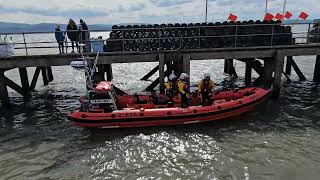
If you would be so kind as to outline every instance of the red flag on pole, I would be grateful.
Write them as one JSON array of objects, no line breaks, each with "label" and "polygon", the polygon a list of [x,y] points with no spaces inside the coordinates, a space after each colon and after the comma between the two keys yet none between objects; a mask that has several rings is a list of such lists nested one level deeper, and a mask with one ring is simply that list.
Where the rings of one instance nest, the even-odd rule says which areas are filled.
[{"label": "red flag on pole", "polygon": [[306,13],[304,12],[300,12],[302,13],[299,15],[299,19],[300,18],[304,20],[305,20],[310,16]]},{"label": "red flag on pole", "polygon": [[228,20],[235,22],[236,21],[238,17],[235,15],[231,13],[228,18]]},{"label": "red flag on pole", "polygon": [[282,15],[283,14],[277,13],[275,17],[277,20],[283,20],[284,16]]},{"label": "red flag on pole", "polygon": [[291,12],[287,11],[284,16],[286,19],[289,19],[293,16]]},{"label": "red flag on pole", "polygon": [[270,21],[274,19],[274,15],[273,15],[270,13],[266,13],[265,18],[264,16],[264,20]]}]

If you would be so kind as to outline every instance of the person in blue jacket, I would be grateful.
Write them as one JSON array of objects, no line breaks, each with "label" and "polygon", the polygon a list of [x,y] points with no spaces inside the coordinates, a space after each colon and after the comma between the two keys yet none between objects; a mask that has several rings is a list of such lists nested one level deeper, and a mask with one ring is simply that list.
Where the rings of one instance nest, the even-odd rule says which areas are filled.
[{"label": "person in blue jacket", "polygon": [[59,51],[61,53],[59,54],[64,53],[64,48],[65,34],[62,30],[61,32],[61,26],[57,24],[55,30],[55,37],[59,47]]}]

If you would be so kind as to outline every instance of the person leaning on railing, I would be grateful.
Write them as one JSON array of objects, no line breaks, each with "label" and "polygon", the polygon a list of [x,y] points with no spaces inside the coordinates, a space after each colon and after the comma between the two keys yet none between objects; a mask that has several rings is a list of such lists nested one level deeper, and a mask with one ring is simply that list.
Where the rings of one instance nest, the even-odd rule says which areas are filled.
[{"label": "person leaning on railing", "polygon": [[56,40],[58,43],[59,49],[59,53],[61,53],[59,54],[64,53],[64,44],[65,36],[65,32],[61,31],[61,26],[57,24],[55,30],[55,36]]},{"label": "person leaning on railing", "polygon": [[80,20],[80,27],[79,25],[80,36],[79,40],[81,44],[85,44],[84,50],[85,52],[89,52],[90,50],[90,34],[88,30],[89,30],[87,25],[81,18]]},{"label": "person leaning on railing", "polygon": [[76,44],[77,51],[79,52],[79,48],[78,44],[79,38],[79,34],[77,26],[74,20],[72,19],[70,19],[68,24],[67,27],[67,33],[68,37],[72,44],[72,52],[74,52],[74,44]]}]

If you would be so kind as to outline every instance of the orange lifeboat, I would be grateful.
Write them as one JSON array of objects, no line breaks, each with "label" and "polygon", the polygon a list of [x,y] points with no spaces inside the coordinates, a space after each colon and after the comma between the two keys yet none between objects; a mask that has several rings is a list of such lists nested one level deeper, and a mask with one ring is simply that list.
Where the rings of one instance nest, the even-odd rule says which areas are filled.
[{"label": "orange lifeboat", "polygon": [[[78,126],[96,128],[128,128],[135,127],[158,126],[167,125],[188,124],[212,121],[224,119],[239,115],[252,110],[256,106],[263,102],[270,95],[270,90],[257,87],[252,87],[239,90],[234,90],[218,92],[212,97],[213,103],[208,106],[201,106],[199,103],[199,97],[193,96],[191,105],[187,108],[180,108],[177,100],[173,107],[168,106],[168,98],[164,95],[149,96],[149,95],[133,95],[114,96],[114,102],[109,100],[99,101],[93,100],[93,103],[102,102],[100,103],[111,104],[113,108],[109,108],[105,109],[101,104],[95,105],[91,105],[90,108],[83,108],[71,113],[68,117],[71,122]],[[108,83],[97,84],[96,91],[100,93],[107,93],[106,97],[112,99],[112,84]]]}]

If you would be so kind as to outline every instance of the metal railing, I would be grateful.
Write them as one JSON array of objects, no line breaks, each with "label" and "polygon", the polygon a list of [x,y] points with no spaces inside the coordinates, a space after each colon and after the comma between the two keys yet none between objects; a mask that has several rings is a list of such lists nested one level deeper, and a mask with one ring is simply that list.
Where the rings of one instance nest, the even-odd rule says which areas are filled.
[{"label": "metal railing", "polygon": [[[107,30],[100,30],[88,31],[87,33],[98,36],[102,33],[112,33],[103,39],[105,40],[99,40],[108,46],[114,46],[113,42],[117,42],[117,49],[111,52],[125,52],[130,51],[134,52],[139,51],[151,51],[181,49],[220,48],[218,47],[207,47],[206,40],[214,41],[223,39],[222,46],[223,47],[231,48],[248,47],[256,47],[252,45],[241,42],[241,39],[251,38],[252,39],[263,39],[268,41],[256,46],[274,47],[280,45],[276,43],[279,38],[286,36],[295,39],[294,43],[290,42],[286,42],[285,45],[308,44],[320,42],[320,30],[314,30],[315,24],[311,23],[304,23],[302,24],[250,24],[230,25],[208,26],[168,27],[146,28],[126,28]],[[44,54],[57,53],[58,47],[57,41],[54,40],[54,32],[21,32],[17,33],[0,33],[0,35],[8,36],[12,36],[14,40],[13,44],[16,50],[21,51],[19,54],[23,51],[25,55],[29,55],[31,50],[36,50],[38,54]],[[131,49],[127,47],[129,43],[138,43],[136,44],[147,43],[152,44],[154,48],[148,49]],[[280,26],[287,27],[303,27],[303,30],[293,30],[293,32],[276,32]],[[172,43],[175,45],[169,49],[165,47],[165,43]],[[81,43],[93,43],[97,40],[85,40]],[[71,47],[71,42],[67,40],[65,48]],[[193,45],[191,46],[186,46],[187,41],[192,41]],[[207,32],[213,29],[220,33],[209,33]],[[0,46],[9,44],[7,43],[5,38],[4,43],[0,43]],[[265,28],[265,31],[259,33],[259,29]],[[43,49],[50,49],[55,51],[49,52],[48,50],[44,51]],[[132,33],[135,35],[131,37],[126,34]],[[27,36],[33,36],[29,41]],[[227,47],[223,42],[228,41]],[[112,37],[116,32],[116,37]],[[79,32],[77,31],[67,31],[70,32]],[[42,37],[43,40],[37,40]],[[144,32],[146,36],[143,35]]]}]

